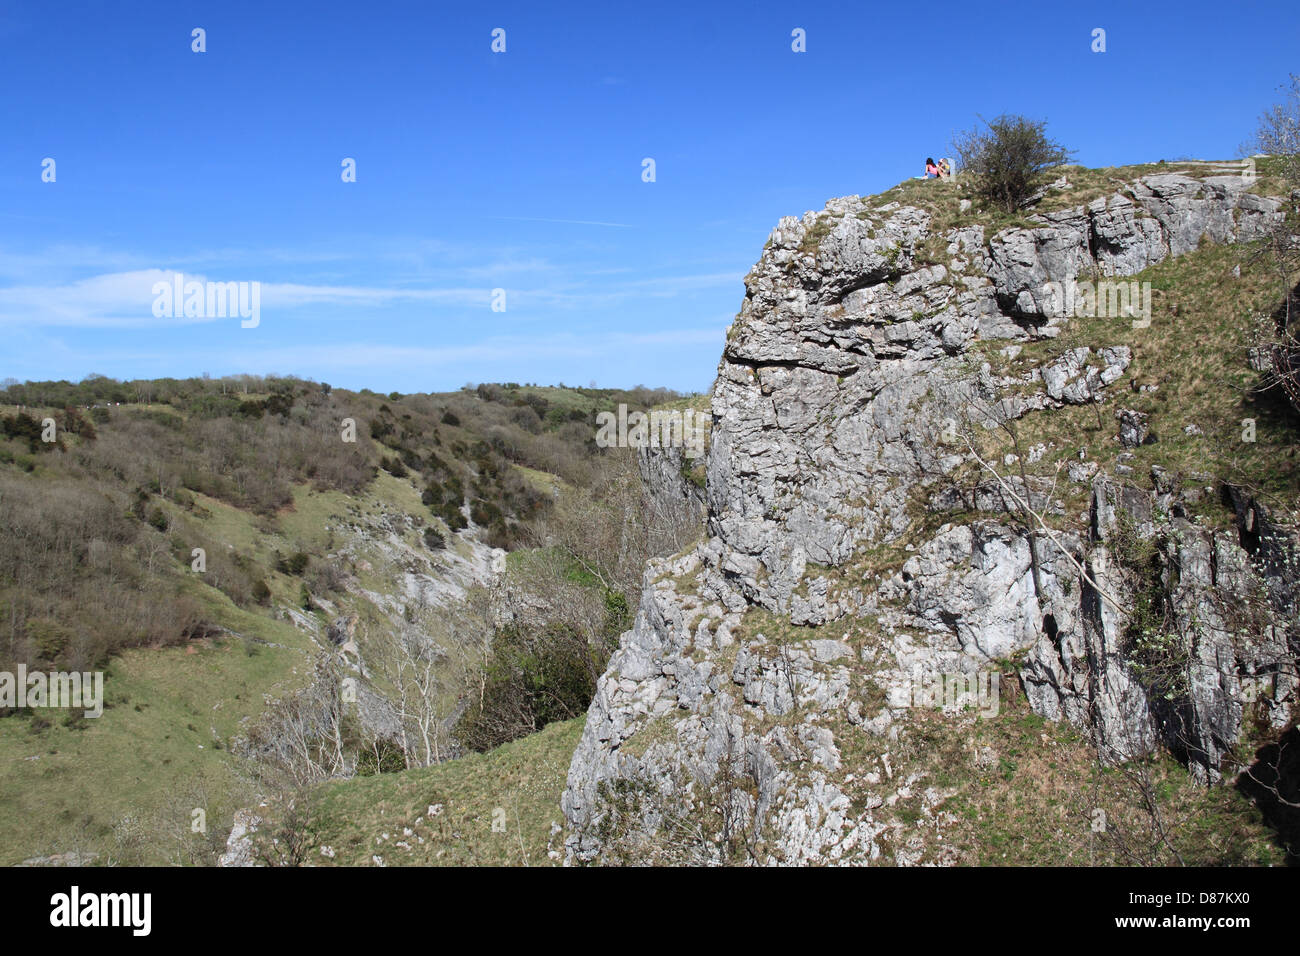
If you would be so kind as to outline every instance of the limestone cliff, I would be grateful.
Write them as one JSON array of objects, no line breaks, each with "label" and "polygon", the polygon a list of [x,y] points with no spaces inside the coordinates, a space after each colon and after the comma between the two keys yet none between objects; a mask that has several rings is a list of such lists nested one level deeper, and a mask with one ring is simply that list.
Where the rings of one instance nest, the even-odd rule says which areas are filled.
[{"label": "limestone cliff", "polygon": [[[600,682],[563,796],[570,859],[581,861],[675,845],[640,858],[713,862],[731,833],[708,835],[707,817],[725,830],[745,828],[753,862],[944,862],[876,812],[881,803],[918,790],[926,817],[942,795],[922,779],[895,779],[888,760],[870,774],[846,760],[858,737],[895,740],[917,675],[1014,672],[1034,713],[1082,728],[1107,760],[1128,760],[1164,742],[1204,782],[1239,769],[1228,757],[1241,734],[1245,702],[1260,701],[1265,723],[1285,726],[1296,699],[1294,603],[1286,558],[1291,543],[1250,495],[1205,475],[1131,474],[1122,455],[1110,464],[1095,447],[1053,474],[1033,468],[1046,445],[1016,450],[980,469],[972,463],[985,434],[1008,433],[1027,415],[1052,416],[1071,406],[1105,408],[1109,420],[1129,389],[1128,317],[1114,319],[1111,340],[1078,345],[1025,369],[1022,350],[1052,342],[1074,322],[1050,301],[1052,284],[1133,275],[1198,248],[1258,239],[1282,214],[1283,201],[1254,193],[1242,176],[1187,172],[1144,175],[1108,195],[994,231],[966,208],[945,220],[921,204],[850,196],[779,223],[747,278],[744,304],[729,334],[713,391],[705,538],[692,549],[649,567],[638,616]],[[1156,593],[1175,650],[1159,658],[1144,639],[1134,611]],[[1231,497],[1231,529],[1190,520],[1190,502]],[[1155,541],[1136,562],[1133,548]]]}]

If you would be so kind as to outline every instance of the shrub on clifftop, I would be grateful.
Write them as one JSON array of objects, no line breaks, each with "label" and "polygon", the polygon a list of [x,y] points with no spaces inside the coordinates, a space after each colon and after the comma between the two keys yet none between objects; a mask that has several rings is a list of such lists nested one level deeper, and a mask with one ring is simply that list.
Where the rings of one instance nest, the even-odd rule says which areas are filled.
[{"label": "shrub on clifftop", "polygon": [[977,193],[990,203],[996,204],[1009,214],[1023,206],[1038,189],[1046,171],[1069,161],[1071,154],[1064,147],[1048,138],[1045,132],[1046,122],[1036,122],[1021,116],[1004,114],[985,124],[986,129],[976,128],[956,136],[952,144],[959,157],[963,174],[973,179]]}]

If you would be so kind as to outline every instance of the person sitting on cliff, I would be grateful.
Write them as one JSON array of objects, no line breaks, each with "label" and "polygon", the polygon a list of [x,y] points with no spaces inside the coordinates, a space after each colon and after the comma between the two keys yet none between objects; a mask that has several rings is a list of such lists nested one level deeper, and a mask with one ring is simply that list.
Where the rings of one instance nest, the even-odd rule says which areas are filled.
[{"label": "person sitting on cliff", "polygon": [[940,178],[940,169],[933,158],[927,158],[926,162],[924,178],[929,179],[932,175],[936,178]]},{"label": "person sitting on cliff", "polygon": [[952,174],[951,167],[947,158],[942,158],[938,164],[938,172],[939,178],[945,180],[950,178]]}]

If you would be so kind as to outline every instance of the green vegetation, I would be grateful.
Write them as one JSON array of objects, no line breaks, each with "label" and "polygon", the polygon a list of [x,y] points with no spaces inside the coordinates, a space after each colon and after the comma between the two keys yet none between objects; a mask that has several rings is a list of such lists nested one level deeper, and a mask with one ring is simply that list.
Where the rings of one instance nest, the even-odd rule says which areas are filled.
[{"label": "green vegetation", "polygon": [[[241,722],[262,712],[263,695],[279,684],[292,686],[307,657],[310,640],[290,626],[237,610],[227,602],[215,601],[208,613],[245,637],[193,641],[186,647],[123,651],[105,670],[105,710],[100,718],[74,721],[57,712],[22,711],[0,721],[0,765],[5,766],[5,783],[0,789],[0,865],[12,865],[32,856],[75,850],[98,855],[98,864],[210,864],[223,844],[234,811],[253,802],[253,789],[228,751],[230,742],[241,730]],[[207,832],[192,832],[194,809],[204,811]]]},{"label": "green vegetation", "polygon": [[484,752],[533,733],[551,723],[574,719],[585,713],[595,692],[596,684],[623,632],[631,623],[630,603],[625,593],[602,586],[600,578],[579,559],[557,548],[513,552],[508,568],[510,585],[547,598],[550,612],[539,614],[520,614],[494,634],[491,649],[480,670],[476,691],[456,729],[457,740],[470,749]]},{"label": "green vegetation", "polygon": [[[1160,263],[1126,281],[1149,282],[1152,296],[1150,327],[1135,329],[1127,318],[1072,318],[1054,339],[1028,342],[1012,360],[1000,354],[1003,343],[983,343],[982,354],[998,375],[1021,378],[1073,348],[1129,345],[1134,356],[1124,376],[1107,390],[1101,406],[1073,406],[1029,413],[1017,423],[1022,447],[1045,446],[1044,456],[1033,471],[1048,475],[1079,460],[1081,451],[1108,468],[1120,450],[1132,456],[1126,463],[1133,471],[1129,480],[1151,489],[1151,467],[1158,466],[1183,485],[1213,486],[1224,480],[1250,489],[1261,500],[1282,513],[1296,507],[1300,490],[1300,422],[1280,392],[1259,392],[1264,377],[1250,368],[1247,354],[1257,342],[1257,316],[1270,314],[1283,293],[1260,255],[1261,245],[1223,246],[1206,244],[1195,252]],[[1114,440],[1118,407],[1147,414],[1154,442],[1121,450]],[[1214,494],[1195,496],[1192,514],[1223,528],[1233,517]],[[1088,487],[1061,480],[1056,484],[1068,514],[1076,515],[1087,505]],[[1009,439],[996,430],[983,434],[982,452],[999,458],[1011,450]],[[1254,421],[1253,441],[1246,441],[1246,420]],[[1024,391],[1037,391],[1042,385],[1031,384]]]},{"label": "green vegetation", "polygon": [[[322,563],[307,557],[329,544],[318,534],[322,525],[292,519],[304,500],[298,489],[356,497],[384,472],[419,488],[427,520],[441,522],[451,533],[478,524],[490,545],[515,548],[554,500],[518,469],[583,488],[595,476],[594,411],[624,402],[638,408],[669,393],[486,385],[447,395],[375,396],[292,379],[163,380],[119,383],[96,375],[80,383],[52,382],[12,385],[0,394],[0,401],[28,406],[0,419],[0,562],[0,606],[6,609],[0,664],[89,666],[121,648],[183,642],[213,626],[198,615],[177,579],[189,571],[192,549],[203,548],[208,566],[203,579],[243,608],[256,608],[277,592],[275,576],[307,577],[308,589],[328,592],[338,586]],[[296,535],[302,543],[267,555],[257,542]],[[36,641],[28,633],[55,621],[70,634]],[[102,421],[95,431],[77,404],[93,403]],[[55,442],[41,441],[45,417],[54,418]],[[94,609],[102,602],[112,609],[107,616]]]},{"label": "green vegetation", "polygon": [[[293,379],[235,378],[117,382],[96,376],[83,381],[13,384],[0,394],[0,669],[106,670],[107,709],[98,720],[28,711],[0,713],[0,762],[10,769],[0,795],[8,825],[0,827],[0,863],[75,848],[98,854],[99,862],[212,863],[236,809],[252,803],[262,771],[231,751],[255,729],[273,728],[300,694],[310,691],[327,625],[353,618],[361,645],[377,668],[395,621],[366,595],[399,593],[404,566],[394,565],[383,537],[392,532],[435,562],[466,556],[468,546],[455,532],[475,522],[480,539],[521,552],[543,523],[569,528],[560,556],[603,545],[583,528],[600,497],[610,471],[628,468],[626,452],[595,448],[594,411],[674,397],[665,391],[482,386],[444,395],[378,395]],[[582,635],[593,642],[592,660],[578,655],[583,683],[563,707],[538,705],[529,729],[582,712],[609,648],[608,630],[625,626],[629,599],[605,572],[609,583],[567,582],[590,596],[572,606],[590,610],[590,620],[539,617],[520,624],[502,644],[502,658],[517,640],[533,641],[541,685],[527,668],[525,684],[535,696],[567,678],[548,634]],[[408,763],[389,741],[364,742],[351,729],[356,773],[387,773]],[[205,809],[208,830],[192,835],[189,815]],[[645,553],[625,548],[626,582]],[[382,672],[374,677],[380,693],[397,687]],[[44,418],[54,418],[54,442],[44,442]]]},{"label": "green vegetation", "polygon": [[1032,121],[1024,117],[1004,114],[985,124],[984,130],[977,127],[956,137],[953,145],[958,154],[962,175],[972,180],[972,186],[987,203],[999,206],[1008,215],[1022,208],[1042,185],[1047,172],[1066,163],[1070,157],[1070,152],[1046,136],[1046,123]]},{"label": "green vegetation", "polygon": [[[893,816],[905,826],[888,843],[919,835],[925,844],[921,861],[940,860],[975,866],[1144,865],[1202,865],[1280,865],[1285,857],[1258,811],[1231,788],[1199,786],[1172,757],[1151,758],[1121,768],[1101,766],[1087,739],[1064,722],[1050,723],[1034,715],[1008,675],[1003,675],[1003,699],[999,715],[986,719],[944,717],[936,711],[916,710],[890,756],[894,778],[920,772],[925,775],[911,798],[894,805]],[[883,768],[872,741],[856,729],[851,731],[868,750],[850,750],[849,772]],[[923,799],[926,787],[938,788],[937,803]],[[1167,845],[1159,835],[1160,826],[1170,835]]]},{"label": "green vegetation", "polygon": [[[328,784],[319,789],[303,824],[313,865],[375,865],[375,855],[386,865],[556,865],[549,852],[563,853],[563,836],[552,836],[551,826],[564,822],[559,803],[572,755],[585,722],[580,718],[560,723],[489,752],[399,774],[385,774]],[[328,847],[335,856],[321,855],[320,847]]]}]

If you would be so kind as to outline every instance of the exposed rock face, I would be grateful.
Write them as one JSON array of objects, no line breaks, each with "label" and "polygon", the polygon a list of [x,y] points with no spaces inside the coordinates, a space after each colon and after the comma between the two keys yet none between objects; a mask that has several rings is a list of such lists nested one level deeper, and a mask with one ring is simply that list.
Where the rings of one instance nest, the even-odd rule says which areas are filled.
[{"label": "exposed rock face", "polygon": [[704,488],[689,478],[693,471],[703,463],[703,456],[692,460],[684,447],[675,445],[659,446],[647,446],[638,447],[638,468],[649,493],[654,510],[660,514],[680,513],[682,519],[697,522],[702,521],[706,513]]},{"label": "exposed rock face", "polygon": [[[1144,497],[1079,467],[1070,477],[1095,484],[1089,527],[1032,540],[1010,515],[1015,488],[984,487],[973,494],[986,519],[940,527],[895,573],[871,581],[845,571],[867,550],[903,545],[915,507],[965,455],[950,433],[961,412],[987,427],[1033,410],[1102,402],[1132,361],[1129,348],[1072,349],[1022,382],[998,379],[974,348],[980,342],[1054,336],[1067,320],[1044,299],[1043,287],[1089,275],[1125,276],[1195,248],[1204,235],[1219,243],[1255,238],[1280,216],[1281,201],[1250,195],[1237,177],[1147,176],[1119,194],[986,238],[980,225],[951,228],[936,238],[926,211],[854,198],[832,200],[822,212],[781,219],[746,283],[747,296],[729,335],[713,392],[706,540],[683,556],[650,566],[637,619],[600,682],[564,797],[570,858],[588,862],[610,849],[615,822],[651,835],[741,767],[748,787],[729,789],[728,810],[771,835],[758,862],[869,862],[886,852],[902,864],[920,858],[904,834],[882,849],[884,825],[844,780],[833,726],[838,719],[886,739],[901,710],[867,707],[851,672],[868,665],[878,683],[896,685],[917,671],[972,674],[1014,656],[1034,711],[1089,728],[1108,757],[1145,753],[1161,738],[1177,747],[1203,779],[1214,779],[1241,723],[1240,675],[1271,674],[1273,719],[1283,721],[1296,692],[1293,680],[1273,674],[1287,639],[1269,619],[1249,649],[1214,595],[1261,581],[1257,560],[1226,535],[1207,535],[1179,517],[1180,489]],[[1144,586],[1111,553],[1118,527],[1172,530],[1160,548],[1175,627],[1186,633],[1187,664],[1170,700],[1153,703],[1126,613]],[[742,616],[756,607],[808,627],[860,617],[878,632],[860,651],[833,640],[783,645],[769,634],[736,639]],[[1017,492],[1048,509],[1047,490],[1031,483]],[[1290,613],[1290,595],[1269,584],[1276,612]],[[798,700],[802,717],[795,728],[766,719],[789,713]],[[896,796],[921,782],[892,780]],[[945,262],[929,262],[939,238]]]},{"label": "exposed rock face", "polygon": [[1195,250],[1204,236],[1219,244],[1260,238],[1277,216],[1281,202],[1244,191],[1250,184],[1235,176],[1220,176],[1198,181],[1175,173],[1143,177],[1123,193],[1094,201],[1087,206],[1043,216],[1046,228],[1007,230],[992,238],[987,273],[995,287],[998,302],[1009,315],[1040,316],[1051,312],[1050,304],[1044,301],[1044,284],[1051,282],[1067,282],[1094,271],[1105,276],[1130,276],[1171,256]]},{"label": "exposed rock face", "polygon": [[[1252,559],[1237,533],[1206,531],[1182,517],[1187,490],[1170,487],[1164,474],[1156,473],[1156,491],[1147,492],[1100,478],[1094,485],[1091,518],[1093,544],[1085,556],[1089,580],[1082,581],[1078,626],[1062,625],[1056,641],[1039,637],[1021,674],[1030,701],[1037,713],[1091,727],[1103,755],[1120,761],[1148,752],[1157,739],[1185,760],[1194,777],[1207,783],[1240,769],[1223,763],[1240,736],[1244,703],[1259,701],[1270,727],[1284,727],[1298,697],[1293,659],[1295,607],[1285,576]],[[1146,647],[1142,614],[1123,614],[1157,593],[1165,607],[1161,630],[1179,637],[1171,648]],[[1137,575],[1123,558],[1125,549],[1150,548]],[[1268,547],[1292,547],[1280,534],[1270,538]]]},{"label": "exposed rock face", "polygon": [[232,829],[227,839],[226,850],[219,858],[218,865],[222,867],[250,867],[258,865],[256,858],[253,836],[265,821],[251,809],[241,809],[236,812]]},{"label": "exposed rock face", "polygon": [[[834,565],[843,562],[859,545],[896,535],[907,525],[903,507],[911,484],[937,466],[943,417],[930,400],[960,378],[968,343],[979,337],[1028,338],[1026,327],[1052,327],[1064,320],[1037,309],[1044,284],[1071,282],[1089,268],[1123,275],[1195,247],[1185,236],[1208,234],[1220,241],[1255,238],[1274,220],[1280,204],[1245,193],[1242,180],[1224,176],[1201,182],[1179,176],[1149,176],[1134,186],[1137,205],[1121,196],[1049,217],[1044,229],[1000,232],[983,253],[980,227],[949,231],[950,263],[916,267],[917,248],[928,236],[928,217],[917,209],[873,210],[858,200],[833,200],[822,214],[781,220],[762,259],[746,279],[747,295],[719,369],[713,406],[715,425],[709,460],[710,529],[729,549],[760,559],[776,580],[753,599],[765,604],[782,592],[794,547],[802,547],[809,561]],[[1128,365],[1126,354],[1078,377],[1088,355],[1066,355],[1064,368],[1043,371],[1048,398],[1077,403],[1093,400]],[[840,216],[815,255],[799,248],[809,228]],[[1141,256],[1110,254],[1141,243]]]}]

